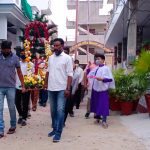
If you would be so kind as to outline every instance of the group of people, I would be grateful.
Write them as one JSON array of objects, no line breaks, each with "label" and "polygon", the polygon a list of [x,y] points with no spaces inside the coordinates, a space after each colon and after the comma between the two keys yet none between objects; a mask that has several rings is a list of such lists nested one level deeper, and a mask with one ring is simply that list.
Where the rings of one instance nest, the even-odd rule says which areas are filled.
[{"label": "group of people", "polygon": [[[53,40],[53,54],[49,57],[46,72],[45,80],[43,88],[41,91],[37,90],[30,91],[25,88],[24,81],[24,77],[27,73],[27,64],[25,61],[25,56],[24,51],[20,54],[20,59],[13,53],[11,51],[11,41],[3,41],[1,45],[0,62],[0,123],[0,138],[4,137],[4,126],[3,113],[4,97],[6,96],[7,101],[10,114],[10,127],[7,133],[12,135],[15,131],[17,122],[16,117],[16,106],[19,116],[18,123],[22,125],[22,126],[26,125],[26,121],[29,114],[30,96],[32,100],[32,110],[36,112],[37,106],[37,102],[40,97],[39,104],[45,107],[47,99],[49,98],[52,123],[52,131],[48,133],[48,137],[53,137],[53,142],[59,142],[61,138],[62,133],[68,114],[72,117],[74,117],[74,113],[73,109],[75,105],[78,110],[82,99],[82,93],[83,89],[88,90],[88,97],[87,112],[84,117],[88,118],[90,113],[94,113],[95,118],[102,119],[102,127],[107,128],[108,126],[107,121],[107,117],[109,114],[109,97],[108,88],[115,88],[114,80],[110,69],[104,64],[105,56],[101,54],[95,54],[94,62],[90,64],[83,70],[79,65],[79,61],[77,60],[73,61],[72,57],[70,57],[68,49],[64,49],[64,42],[62,38],[57,38]],[[38,55],[34,61],[35,62],[31,63],[33,73],[36,73],[38,69],[38,66],[42,61]],[[15,76],[17,71],[17,77]]]}]

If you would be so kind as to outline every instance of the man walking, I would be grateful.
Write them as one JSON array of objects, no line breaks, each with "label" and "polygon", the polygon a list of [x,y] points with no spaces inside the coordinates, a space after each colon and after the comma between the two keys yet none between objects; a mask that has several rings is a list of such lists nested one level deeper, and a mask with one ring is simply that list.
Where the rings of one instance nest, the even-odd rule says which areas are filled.
[{"label": "man walking", "polygon": [[[21,124],[22,126],[26,126],[27,123],[25,122],[27,121],[28,109],[30,98],[30,91],[27,90],[26,92],[22,93],[21,83],[18,76],[16,76],[16,93],[15,102],[17,110],[19,115],[18,124]],[[25,59],[26,61],[25,51],[22,51],[20,55],[21,60],[20,62],[20,66],[23,76],[27,76],[29,74],[28,71],[28,65],[32,66],[31,67],[31,72],[30,74],[34,73],[34,66],[32,62],[26,62]]]},{"label": "man walking", "polygon": [[79,75],[79,79],[78,88],[75,94],[75,101],[76,109],[79,109],[81,101],[82,87],[83,89],[81,82],[83,81],[84,73],[83,69],[79,66],[79,60],[75,60],[74,62],[76,67],[75,72],[77,72]]},{"label": "man walking", "polygon": [[0,63],[0,137],[1,139],[4,135],[4,124],[3,115],[4,99],[6,95],[9,110],[10,114],[10,126],[11,126],[7,133],[9,134],[13,134],[15,132],[16,126],[16,118],[15,101],[15,97],[16,87],[15,89],[16,83],[16,69],[20,80],[21,81],[22,91],[23,92],[25,91],[23,77],[20,67],[19,59],[16,55],[11,52],[11,48],[12,42],[8,41],[3,41],[1,44]]},{"label": "man walking", "polygon": [[53,142],[58,142],[60,141],[63,128],[64,124],[65,107],[66,99],[70,94],[72,80],[73,72],[73,68],[72,61],[71,57],[64,53],[63,50],[64,43],[63,39],[59,38],[55,38],[53,42],[54,49],[54,53],[53,55],[49,57],[48,64],[48,71],[46,74],[45,84],[45,88],[49,87],[48,88],[48,92],[50,103],[51,112],[52,124],[53,131],[48,134],[49,137],[55,136],[53,138]]}]

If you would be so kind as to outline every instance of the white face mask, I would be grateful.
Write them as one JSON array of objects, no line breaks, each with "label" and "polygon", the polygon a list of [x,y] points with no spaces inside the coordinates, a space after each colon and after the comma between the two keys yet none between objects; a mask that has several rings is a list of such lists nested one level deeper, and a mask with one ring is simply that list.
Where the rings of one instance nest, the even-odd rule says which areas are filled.
[{"label": "white face mask", "polygon": [[95,63],[96,65],[100,65],[101,63],[101,61],[100,60],[96,60]]}]

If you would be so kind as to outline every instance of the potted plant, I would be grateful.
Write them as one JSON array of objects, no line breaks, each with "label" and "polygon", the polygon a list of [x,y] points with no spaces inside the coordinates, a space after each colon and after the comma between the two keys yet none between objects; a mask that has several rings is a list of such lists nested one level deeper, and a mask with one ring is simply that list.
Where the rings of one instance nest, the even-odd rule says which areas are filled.
[{"label": "potted plant", "polygon": [[133,103],[132,102],[132,95],[133,95],[131,91],[131,76],[129,75],[124,74],[122,75],[118,78],[118,84],[117,93],[117,97],[119,98],[121,106],[121,114],[124,115],[130,115],[132,112]]},{"label": "potted plant", "polygon": [[145,93],[145,97],[147,105],[147,109],[150,115],[150,51],[145,49],[142,49],[142,51],[139,58],[137,59],[134,65],[135,67],[135,72],[143,77],[147,83],[147,87]]},{"label": "potted plant", "polygon": [[147,83],[145,79],[145,77],[144,79],[142,75],[141,77],[141,75],[134,72],[132,72],[131,75],[132,78],[131,81],[132,82],[131,87],[132,88],[134,92],[133,93],[132,99],[133,103],[133,111],[136,111],[140,97],[143,95],[147,87]]},{"label": "potted plant", "polygon": [[116,91],[116,96],[120,101],[121,107],[121,111],[122,115],[128,115],[132,114],[133,110],[135,111],[137,107],[138,103],[138,101],[141,96],[144,92],[146,88],[146,80],[141,75],[134,73],[136,72],[130,72],[132,73],[124,74],[120,74],[120,75],[117,80]]},{"label": "potted plant", "polygon": [[111,89],[109,90],[110,102],[110,109],[113,111],[120,111],[121,110],[120,103],[120,102],[117,97],[117,94],[119,86],[118,82],[121,75],[124,74],[124,70],[122,69],[116,69],[118,70],[113,70],[113,74],[115,82],[116,88],[115,89]]},{"label": "potted plant", "polygon": [[114,89],[110,89],[109,92],[109,96],[110,96],[109,100],[110,110],[115,111],[120,111],[121,110],[120,103],[116,96],[116,90]]}]

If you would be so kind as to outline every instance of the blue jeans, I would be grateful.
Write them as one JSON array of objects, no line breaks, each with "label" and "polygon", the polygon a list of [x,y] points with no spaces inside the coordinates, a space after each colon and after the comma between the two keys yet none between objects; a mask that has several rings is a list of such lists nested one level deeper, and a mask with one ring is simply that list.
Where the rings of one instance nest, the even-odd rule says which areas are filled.
[{"label": "blue jeans", "polygon": [[65,108],[66,100],[66,99],[64,95],[64,91],[48,91],[49,98],[50,104],[51,115],[52,123],[52,127],[56,135],[62,136],[61,135],[63,129],[64,123]]},{"label": "blue jeans", "polygon": [[15,101],[15,97],[16,89],[14,88],[0,88],[0,133],[4,133],[4,126],[5,128],[4,124],[3,115],[4,103],[4,101],[5,95],[7,100],[10,116],[10,124],[12,128],[16,127],[16,116]]},{"label": "blue jeans", "polygon": [[46,103],[48,99],[48,91],[46,90],[42,90],[44,89],[40,90],[40,95],[39,93],[40,101],[39,102],[41,105],[46,104]]}]

